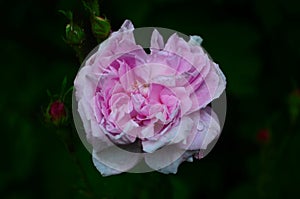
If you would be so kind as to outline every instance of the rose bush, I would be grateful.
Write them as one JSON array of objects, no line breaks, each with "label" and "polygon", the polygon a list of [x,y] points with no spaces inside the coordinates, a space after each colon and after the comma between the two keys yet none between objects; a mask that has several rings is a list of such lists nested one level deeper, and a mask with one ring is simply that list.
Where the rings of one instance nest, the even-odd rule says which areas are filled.
[{"label": "rose bush", "polygon": [[226,81],[224,76],[217,64],[212,61],[200,45],[201,37],[191,35],[189,43],[174,33],[164,44],[163,38],[157,30],[153,31],[151,39],[150,53],[148,55],[141,46],[136,44],[133,32],[134,28],[131,22],[126,20],[118,32],[113,32],[109,38],[100,45],[97,51],[88,58],[79,72],[74,82],[76,99],[79,115],[82,121],[86,138],[91,145],[94,164],[103,176],[115,174],[131,170],[142,162],[153,169],[165,173],[176,173],[181,162],[202,158],[210,143],[218,137],[221,130],[217,116],[209,105],[214,99],[218,98],[225,89]]}]

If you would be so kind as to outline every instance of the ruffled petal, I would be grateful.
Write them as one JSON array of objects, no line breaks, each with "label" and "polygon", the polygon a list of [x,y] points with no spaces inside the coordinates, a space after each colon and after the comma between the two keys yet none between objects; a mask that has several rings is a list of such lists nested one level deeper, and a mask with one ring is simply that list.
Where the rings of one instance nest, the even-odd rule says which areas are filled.
[{"label": "ruffled petal", "polygon": [[141,56],[146,56],[146,54],[141,46],[136,44],[133,32],[134,28],[132,24],[129,20],[126,20],[118,32],[113,32],[109,38],[103,42],[101,44],[97,52],[97,56],[93,59],[93,66],[100,68],[103,71],[115,60],[123,55],[129,54],[132,52],[136,52],[134,53],[135,55],[137,51]]},{"label": "ruffled petal", "polygon": [[91,125],[91,135],[87,135],[87,139],[92,146],[94,150],[99,151],[101,151],[114,145],[105,134],[106,130],[94,120],[92,120],[90,121]]},{"label": "ruffled petal", "polygon": [[152,34],[151,40],[151,44],[150,47],[151,51],[160,50],[164,48],[164,41],[162,36],[155,28]]},{"label": "ruffled petal", "polygon": [[87,99],[91,99],[95,96],[94,95],[97,85],[100,74],[96,73],[94,73],[93,68],[92,66],[85,66],[79,71],[74,81],[75,93],[76,99],[77,101],[83,98]]},{"label": "ruffled petal", "polygon": [[222,94],[224,90],[226,85],[226,81],[223,74],[219,69],[218,65],[212,62],[210,64],[210,70],[209,72],[201,83],[199,83],[199,87],[196,87],[195,91],[194,92],[197,98],[198,107],[201,108],[205,107],[213,100],[217,98]]},{"label": "ruffled petal", "polygon": [[192,36],[188,44],[184,39],[180,38],[177,34],[173,34],[169,39],[166,44],[164,50],[168,52],[172,53],[180,57],[185,60],[193,66],[187,73],[195,76],[190,81],[191,86],[192,90],[190,90],[191,93],[195,93],[197,97],[193,104],[193,111],[199,110],[199,109],[204,107],[208,104],[214,99],[220,96],[225,89],[226,81],[225,77],[221,70],[219,69],[218,65],[209,59],[207,54],[203,50],[199,44],[201,43],[201,38],[196,36]]},{"label": "ruffled petal", "polygon": [[145,156],[145,161],[149,167],[155,170],[160,171],[164,173],[176,173],[178,165],[182,162],[179,161],[181,160],[177,161],[185,152],[185,150],[179,148],[175,145],[168,145],[159,150],[158,150],[153,153],[146,153]]},{"label": "ruffled petal", "polygon": [[169,165],[163,168],[158,170],[160,172],[165,174],[169,174],[171,173],[176,174],[178,170],[179,165],[183,162],[187,161],[188,162],[192,162],[193,160],[193,156],[195,153],[195,151],[185,151],[180,157]]},{"label": "ruffled petal", "polygon": [[121,149],[116,146],[111,147],[101,151],[93,151],[93,160],[94,164],[100,173],[104,176],[114,175],[117,174],[128,171],[138,164],[141,159],[141,157],[139,153],[134,153],[126,151]]},{"label": "ruffled petal", "polygon": [[191,132],[187,138],[185,143],[183,142],[178,145],[183,149],[190,150],[201,150],[199,149],[208,150],[212,149],[208,147],[210,143],[211,143],[219,137],[221,131],[219,121],[217,116],[214,112],[210,107],[206,107],[205,109],[202,109],[198,112],[200,112],[200,117],[198,120],[194,120],[196,123],[197,127],[196,131]]},{"label": "ruffled petal", "polygon": [[148,153],[151,153],[166,145],[171,144],[177,143],[185,139],[187,136],[191,131],[193,127],[193,121],[190,117],[185,116],[180,119],[180,121],[177,126],[172,126],[174,127],[169,126],[169,128],[164,129],[164,131],[160,133],[160,134],[147,139],[147,140],[142,141],[143,150]]},{"label": "ruffled petal", "polygon": [[92,157],[93,163],[96,168],[101,174],[101,175],[105,177],[107,176],[116,175],[122,173],[122,171],[113,169],[114,168],[109,167],[102,163],[95,157],[94,156]]},{"label": "ruffled petal", "polygon": [[201,146],[201,149],[207,149],[208,145],[215,139],[219,137],[221,131],[220,126],[220,124],[217,116],[214,112],[210,107],[207,107],[203,110],[201,110],[200,115],[201,118],[206,129],[207,129],[205,135],[203,142]]}]

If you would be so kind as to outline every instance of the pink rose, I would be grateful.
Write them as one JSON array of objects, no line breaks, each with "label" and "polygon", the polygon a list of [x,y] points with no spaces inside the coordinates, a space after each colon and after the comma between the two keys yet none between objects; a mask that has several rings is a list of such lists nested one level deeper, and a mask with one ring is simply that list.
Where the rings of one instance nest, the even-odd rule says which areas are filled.
[{"label": "pink rose", "polygon": [[134,28],[131,22],[126,20],[118,32],[113,32],[109,38],[99,46],[98,50],[84,63],[75,80],[75,93],[79,115],[82,121],[87,141],[91,144],[94,164],[101,173],[105,176],[133,170],[137,165],[142,164],[164,173],[176,173],[181,162],[202,158],[209,144],[219,136],[221,130],[217,115],[213,111],[208,105],[224,91],[226,83],[225,78],[217,64],[212,61],[200,45],[201,37],[191,35],[189,43],[176,34],[172,35],[165,44],[161,35],[157,30],[153,31],[151,41],[150,54],[147,54],[141,46],[136,44],[133,33]]}]

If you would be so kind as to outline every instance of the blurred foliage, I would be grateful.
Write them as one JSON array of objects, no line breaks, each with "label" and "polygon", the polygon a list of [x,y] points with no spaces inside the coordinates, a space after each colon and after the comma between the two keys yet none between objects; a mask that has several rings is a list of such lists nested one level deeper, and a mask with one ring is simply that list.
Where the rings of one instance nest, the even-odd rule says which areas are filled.
[{"label": "blurred foliage", "polygon": [[[87,186],[78,166],[85,172],[90,185],[90,191],[98,198],[139,198],[143,199],[154,198],[226,198],[230,199],[241,198],[293,198],[297,195],[300,176],[300,163],[299,159],[300,145],[299,91],[300,39],[299,12],[300,2],[291,0],[220,0],[202,1],[180,0],[154,0],[150,1],[130,0],[100,1],[100,14],[109,19],[113,30],[117,30],[125,19],[131,19],[136,27],[156,26],[173,29],[186,34],[203,36],[203,45],[225,73],[228,83],[227,91],[228,107],[226,122],[220,139],[211,153],[199,162],[181,164],[177,175],[165,175],[157,173],[135,174],[126,173],[116,176],[103,178],[93,166],[90,155],[82,145],[76,134],[73,138],[79,164],[75,164],[56,134],[54,128],[45,128],[42,119],[41,103],[45,106],[49,103],[46,90],[59,93],[62,79],[67,76],[69,80],[74,77],[80,65],[72,49],[64,43],[66,19],[59,14],[58,10],[72,10],[76,21],[88,17],[80,1],[62,0],[42,1],[32,0],[24,1],[1,1],[1,51],[3,71],[1,79],[2,95],[0,103],[2,130],[0,153],[2,158],[0,169],[0,197],[5,199],[50,198],[83,198],[88,195],[81,190]],[[257,134],[263,129],[269,129],[269,141],[265,143],[257,141]],[[73,85],[70,80],[68,87]]]}]

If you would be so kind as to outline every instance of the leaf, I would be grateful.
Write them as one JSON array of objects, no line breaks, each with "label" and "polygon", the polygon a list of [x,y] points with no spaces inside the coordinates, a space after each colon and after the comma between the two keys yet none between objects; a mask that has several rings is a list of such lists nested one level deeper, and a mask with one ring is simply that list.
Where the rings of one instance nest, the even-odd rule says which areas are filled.
[{"label": "leaf", "polygon": [[65,101],[65,97],[71,92],[73,91],[74,87],[75,86],[71,86],[64,94],[62,97],[62,101]]},{"label": "leaf", "polygon": [[48,96],[51,98],[52,98],[52,94],[51,94],[50,90],[47,89],[46,91]]},{"label": "leaf", "polygon": [[84,6],[88,11],[88,13],[89,11],[91,15],[98,16],[100,15],[99,6],[98,1],[96,0],[82,0],[82,2]]},{"label": "leaf", "polygon": [[57,11],[62,14],[68,19],[71,21],[73,20],[73,13],[72,12],[68,10],[69,11],[59,10]]},{"label": "leaf", "polygon": [[62,83],[61,88],[61,92],[60,97],[63,97],[66,89],[67,81],[67,76],[65,76]]}]

